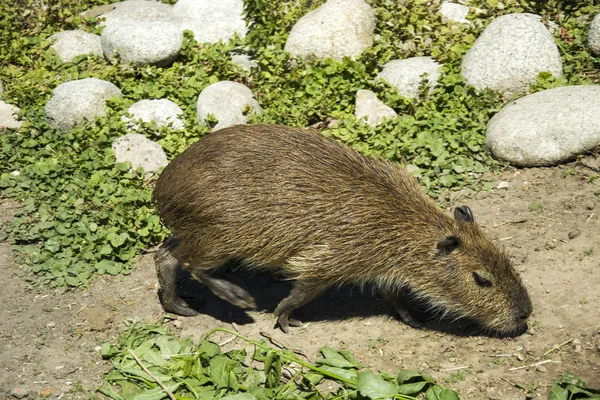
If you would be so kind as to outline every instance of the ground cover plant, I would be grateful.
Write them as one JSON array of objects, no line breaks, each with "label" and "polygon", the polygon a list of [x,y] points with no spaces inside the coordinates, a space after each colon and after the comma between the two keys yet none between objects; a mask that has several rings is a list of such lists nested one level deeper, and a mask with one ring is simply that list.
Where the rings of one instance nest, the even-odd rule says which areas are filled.
[{"label": "ground cover plant", "polygon": [[[585,37],[590,17],[600,12],[600,7],[587,2],[479,1],[472,2],[486,11],[469,26],[451,26],[439,19],[436,2],[408,1],[400,9],[394,1],[370,0],[377,13],[376,44],[355,60],[331,61],[299,60],[294,64],[282,49],[290,29],[301,16],[324,1],[268,2],[247,0],[246,15],[252,27],[247,38],[213,45],[197,44],[187,32],[180,59],[168,68],[146,67],[113,64],[99,57],[81,57],[70,63],[61,63],[49,47],[48,36],[59,31],[81,27],[98,34],[101,30],[93,20],[83,20],[78,13],[109,1],[55,1],[42,8],[35,0],[11,0],[0,3],[0,41],[0,77],[5,89],[3,100],[19,105],[24,122],[20,130],[4,130],[0,135],[0,191],[23,204],[13,221],[2,228],[20,255],[21,275],[33,284],[60,287],[85,287],[100,274],[129,274],[136,255],[159,243],[167,235],[149,201],[154,179],[140,170],[131,171],[129,163],[116,164],[111,141],[128,132],[120,116],[136,101],[149,98],[168,98],[184,109],[186,129],[180,133],[147,125],[145,134],[162,145],[170,159],[210,130],[196,123],[195,102],[201,89],[224,78],[244,83],[253,90],[265,113],[250,120],[294,126],[312,126],[367,155],[379,156],[412,165],[423,186],[433,195],[477,181],[483,172],[502,168],[489,154],[484,144],[485,123],[508,99],[487,91],[478,93],[464,83],[459,74],[460,60],[488,22],[494,17],[512,12],[534,12],[561,27],[553,33],[564,63],[565,77],[558,80],[541,73],[532,91],[568,84],[599,83],[600,62],[586,48]],[[282,384],[277,373],[295,355],[261,346],[256,358],[274,357],[275,367],[265,368],[272,374],[240,369],[242,350],[225,354],[203,339],[211,357],[159,359],[162,349],[198,351],[189,341],[176,341],[159,327],[129,331],[117,347],[105,347],[104,355],[113,361],[114,368],[106,382],[118,383],[125,394],[105,385],[104,393],[117,398],[149,391],[159,399],[166,395],[146,374],[128,350],[132,349],[151,370],[189,395],[198,387],[220,390],[219,395],[243,399],[246,393],[233,395],[232,389],[254,376],[258,393],[301,395],[295,392],[302,384],[307,398],[344,396],[344,390],[331,395],[308,391],[310,379],[289,380]],[[68,80],[96,77],[115,83],[123,93],[123,100],[110,100],[107,116],[65,133],[50,127],[44,120],[43,108],[55,87]],[[439,86],[429,95],[424,89],[419,100],[404,99],[384,84],[372,79],[388,60],[429,54],[445,65]],[[339,367],[357,379],[346,390],[364,398],[393,398],[406,381],[388,374],[369,375],[352,362],[350,355],[326,349],[320,369],[343,358],[353,366]],[[357,89],[371,89],[401,116],[374,128],[354,119],[354,100]],[[590,398],[598,394],[568,374],[552,388],[551,399]],[[226,364],[236,377],[201,372],[191,378],[190,365],[202,365],[202,361]],[[247,52],[258,61],[259,68],[247,73],[231,63],[230,52]],[[443,389],[417,373],[407,382],[420,384],[429,398]],[[360,385],[359,369],[367,378],[361,382],[373,383],[373,392]],[[306,371],[319,372],[306,366],[302,376],[317,377]]]}]

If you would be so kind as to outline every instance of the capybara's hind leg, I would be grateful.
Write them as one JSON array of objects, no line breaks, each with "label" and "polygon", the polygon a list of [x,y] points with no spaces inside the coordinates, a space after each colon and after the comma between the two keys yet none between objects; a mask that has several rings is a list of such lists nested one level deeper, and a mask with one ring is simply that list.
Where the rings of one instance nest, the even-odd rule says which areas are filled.
[{"label": "capybara's hind leg", "polygon": [[190,307],[178,294],[177,289],[177,278],[178,272],[182,267],[178,260],[172,255],[171,251],[176,245],[177,240],[174,238],[170,238],[161,245],[154,257],[155,265],[159,284],[158,295],[161,303],[165,311],[184,316],[193,316],[199,313]]},{"label": "capybara's hind leg", "polygon": [[199,268],[191,268],[192,274],[203,283],[218,297],[234,305],[244,309],[253,309],[257,307],[254,299],[247,291],[235,284],[225,279],[212,276],[205,272]]},{"label": "capybara's hind leg", "polygon": [[405,290],[401,289],[392,290],[390,289],[382,290],[383,296],[392,304],[403,322],[414,328],[423,328],[423,320],[424,316],[417,309],[413,307],[408,299],[408,296]]},{"label": "capybara's hind leg", "polygon": [[289,331],[289,326],[302,326],[302,322],[292,317],[293,311],[308,303],[324,291],[326,289],[319,283],[312,283],[307,281],[299,280],[294,282],[294,286],[288,297],[281,301],[273,313],[278,317],[277,322],[283,332],[288,333]]}]

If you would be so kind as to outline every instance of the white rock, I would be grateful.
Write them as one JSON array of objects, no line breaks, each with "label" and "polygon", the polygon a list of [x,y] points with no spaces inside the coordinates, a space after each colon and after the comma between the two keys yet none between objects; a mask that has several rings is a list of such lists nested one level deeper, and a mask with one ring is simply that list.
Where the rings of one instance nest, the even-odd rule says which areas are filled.
[{"label": "white rock", "polygon": [[147,1],[132,0],[114,3],[115,9],[99,17],[100,25],[109,26],[113,24],[119,24],[125,22],[152,22],[161,21],[163,22],[172,20],[172,6],[156,1]]},{"label": "white rock", "polygon": [[587,41],[588,46],[593,54],[600,57],[600,14],[597,14],[593,19],[588,30]]},{"label": "white rock", "polygon": [[116,162],[131,162],[133,171],[141,165],[146,173],[156,172],[159,168],[168,165],[167,158],[163,149],[159,144],[150,140],[143,135],[132,133],[117,138],[112,144],[112,148],[115,153]]},{"label": "white rock", "polygon": [[236,33],[241,37],[245,37],[247,29],[243,14],[244,5],[242,0],[179,0],[173,7],[173,18],[182,30],[191,30],[194,34],[195,40],[201,43],[206,42],[211,43],[215,43],[220,40],[227,41]]},{"label": "white rock", "polygon": [[129,118],[124,116],[123,120],[128,122],[128,129],[135,130],[139,129],[139,124],[135,122],[139,120],[146,123],[154,122],[159,127],[169,127],[175,130],[184,130],[184,124],[181,118],[183,111],[177,104],[167,99],[158,99],[154,100],[142,100],[129,107],[128,112],[133,117]]},{"label": "white rock", "polygon": [[0,101],[0,128],[9,128],[16,129],[21,128],[22,122],[17,119],[17,114],[20,110],[19,108],[11,104],[5,103],[4,101]]},{"label": "white rock", "polygon": [[104,116],[106,112],[106,100],[113,97],[122,96],[121,91],[112,83],[95,78],[87,78],[85,79],[71,81],[64,83],[55,88],[51,99],[46,103],[45,110],[45,115],[46,119],[49,124],[62,130],[70,130],[73,126],[84,123],[87,119],[93,121],[95,116]]},{"label": "white rock", "polygon": [[0,96],[2,95],[4,91],[3,84],[0,80]]},{"label": "white rock", "polygon": [[585,85],[554,88],[526,96],[508,104],[490,120],[486,134],[486,143],[495,157],[508,161],[513,165],[526,167],[554,165],[566,161],[595,148],[600,144],[600,85]]},{"label": "white rock", "polygon": [[68,30],[66,31],[58,32],[50,37],[49,40],[54,42],[51,46],[63,62],[70,62],[76,57],[81,55],[92,54],[102,56],[102,49],[100,36],[80,30]]},{"label": "white rock", "polygon": [[366,123],[372,126],[376,126],[383,122],[386,119],[391,119],[397,117],[397,113],[390,107],[386,105],[377,98],[376,94],[371,91],[365,90],[358,90],[356,97],[356,118],[359,119],[364,117]]},{"label": "white rock", "polygon": [[501,92],[508,96],[521,92],[527,92],[531,84],[535,82],[539,73],[546,71],[557,77],[563,77],[562,63],[558,49],[548,29],[539,20],[539,16],[531,14],[509,14],[497,18],[487,27],[465,56],[462,62],[462,75],[466,82],[472,85],[479,90],[487,88]]},{"label": "white rock", "polygon": [[446,1],[441,4],[440,11],[441,15],[447,20],[454,22],[459,23],[469,24],[470,22],[466,17],[469,12],[469,7],[461,4],[446,2]]},{"label": "white rock", "polygon": [[314,56],[319,59],[331,58],[339,60],[346,56],[354,58],[359,55],[367,48],[373,45],[375,22],[375,11],[363,0],[328,0],[325,4],[303,16],[293,27],[286,43],[285,50],[289,52],[294,56]]},{"label": "white rock", "polygon": [[242,84],[231,81],[221,81],[206,87],[200,94],[197,103],[197,116],[199,124],[203,124],[206,118],[209,114],[213,114],[218,120],[217,125],[212,129],[216,130],[235,125],[247,123],[247,117],[243,111],[250,106],[250,112],[261,114],[262,111],[258,103],[253,96],[251,90]]},{"label": "white rock", "polygon": [[258,67],[258,63],[253,59],[249,56],[245,54],[236,54],[231,56],[231,62],[237,65],[244,70],[249,71],[254,68]]},{"label": "white rock", "polygon": [[385,64],[382,71],[376,76],[384,80],[397,89],[399,93],[403,96],[411,98],[415,98],[419,96],[419,87],[423,79],[423,74],[428,74],[426,79],[431,92],[436,85],[441,73],[441,65],[430,57],[413,57],[407,59],[397,60],[393,60]]},{"label": "white rock", "polygon": [[170,22],[156,21],[154,22],[125,22],[108,26],[104,29],[101,37],[102,49],[106,57],[111,59],[117,52],[121,63],[132,63],[138,65],[150,64],[160,66],[166,66],[173,62],[180,53],[183,42],[183,34],[176,25]]}]

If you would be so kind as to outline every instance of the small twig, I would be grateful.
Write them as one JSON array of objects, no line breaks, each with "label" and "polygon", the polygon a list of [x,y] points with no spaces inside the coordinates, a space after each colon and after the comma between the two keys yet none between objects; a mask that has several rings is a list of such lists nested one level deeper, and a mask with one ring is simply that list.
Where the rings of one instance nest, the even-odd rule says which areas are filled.
[{"label": "small twig", "polygon": [[596,213],[592,213],[588,218],[586,221],[586,223],[590,221],[595,214]]},{"label": "small twig", "polygon": [[129,352],[144,371],[160,386],[169,397],[172,400],[176,400],[176,399],[169,389],[156,377],[145,367],[141,361],[134,352],[130,349],[129,348]]},{"label": "small twig", "polygon": [[542,356],[545,356],[552,352],[553,352],[568,344],[574,340],[575,339],[571,338],[566,341],[557,346],[556,346],[544,353],[543,354]]},{"label": "small twig", "polygon": [[560,363],[560,361],[546,360],[544,360],[539,362],[523,366],[510,368],[509,371],[519,370],[522,369],[530,367],[536,367],[543,364],[550,363]]},{"label": "small twig", "polygon": [[502,354],[497,354],[493,356],[495,357],[511,357],[514,355],[511,353],[504,353]]},{"label": "small twig", "polygon": [[89,306],[87,305],[89,304],[86,304],[77,311],[76,311],[75,315],[79,314],[82,311]]},{"label": "small twig", "polygon": [[466,369],[470,368],[470,366],[458,366],[460,367],[455,367],[442,370],[443,371],[450,371]]},{"label": "small twig", "polygon": [[[232,337],[226,340],[219,344],[220,347],[225,345],[237,339],[239,337],[235,336],[232,336]],[[234,322],[231,323],[231,324],[234,330],[238,333],[239,333],[238,325]]]},{"label": "small twig", "polygon": [[281,342],[274,338],[268,333],[264,331],[259,331],[260,335],[266,338],[275,346],[282,349],[286,349],[290,350],[295,353],[300,355],[310,361],[310,360],[301,350],[295,349],[290,348],[286,346]]},{"label": "small twig", "polygon": [[498,241],[503,241],[512,239],[512,236],[508,237],[506,237],[498,239]]}]

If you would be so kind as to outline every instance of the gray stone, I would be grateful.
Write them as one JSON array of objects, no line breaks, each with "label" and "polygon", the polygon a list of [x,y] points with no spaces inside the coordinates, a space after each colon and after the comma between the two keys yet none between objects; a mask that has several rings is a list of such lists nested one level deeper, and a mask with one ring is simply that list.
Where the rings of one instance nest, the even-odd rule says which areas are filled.
[{"label": "gray stone", "polygon": [[247,123],[247,117],[243,111],[249,106],[250,112],[261,114],[262,111],[258,103],[253,96],[251,90],[242,84],[231,81],[221,81],[206,87],[200,94],[197,103],[197,116],[199,124],[203,124],[206,118],[209,114],[213,114],[218,120],[217,125],[212,129],[216,130],[235,125]]},{"label": "gray stone", "polygon": [[95,116],[104,116],[106,112],[106,100],[115,96],[122,97],[121,91],[112,83],[95,78],[88,78],[84,79],[71,81],[64,83],[55,88],[51,99],[46,103],[45,110],[45,116],[47,121],[51,126],[56,127],[62,130],[68,130],[77,125],[84,123],[86,120],[93,121]]},{"label": "gray stone", "polygon": [[600,85],[585,85],[554,88],[526,96],[508,104],[490,120],[486,134],[486,143],[495,157],[509,162],[514,165],[526,167],[554,165],[566,161],[600,146],[600,95]]},{"label": "gray stone", "polygon": [[54,42],[51,46],[63,62],[70,62],[76,57],[81,55],[92,54],[102,56],[102,49],[100,36],[80,30],[68,30],[66,31],[58,32],[50,37],[49,40]]},{"label": "gray stone", "polygon": [[148,173],[156,172],[159,168],[167,165],[168,161],[163,148],[157,143],[150,140],[141,134],[131,133],[118,138],[112,143],[112,148],[115,153],[116,162],[131,162],[133,171],[140,166],[143,167],[144,171]]},{"label": "gray stone", "polygon": [[358,90],[356,97],[356,118],[359,119],[364,117],[366,123],[372,126],[376,126],[383,122],[386,119],[391,119],[397,117],[397,113],[390,107],[386,105],[377,98],[376,94],[371,91],[365,90]]},{"label": "gray stone", "polygon": [[108,26],[115,24],[120,24],[126,22],[145,22],[170,21],[172,17],[172,6],[156,1],[147,1],[131,0],[114,4],[114,9],[108,13],[102,14],[99,18],[101,25]]},{"label": "gray stone", "polygon": [[10,393],[13,397],[18,399],[22,399],[28,396],[28,390],[25,388],[17,386],[12,389]]},{"label": "gray stone", "polygon": [[183,111],[177,104],[167,99],[158,99],[154,100],[142,100],[129,107],[128,112],[133,117],[123,117],[123,120],[127,122],[129,130],[139,130],[139,124],[136,122],[140,120],[143,122],[148,123],[154,122],[158,127],[169,127],[175,130],[184,130],[184,124],[181,118]]},{"label": "gray stone", "polygon": [[4,101],[0,101],[0,128],[9,128],[16,129],[21,128],[22,122],[17,119],[17,114],[20,110],[19,108],[11,104],[5,103]]},{"label": "gray stone", "polygon": [[108,26],[104,29],[101,37],[102,49],[106,57],[110,59],[118,52],[120,63],[132,63],[138,65],[150,64],[160,66],[166,66],[173,62],[180,53],[183,42],[183,34],[176,25],[170,22],[157,21],[155,22],[125,22]]},{"label": "gray stone", "polygon": [[454,22],[459,23],[469,24],[470,22],[466,17],[469,12],[469,7],[461,4],[453,3],[444,1],[440,8],[440,12],[443,18],[450,21]]},{"label": "gray stone", "polygon": [[285,50],[289,52],[294,56],[313,56],[319,59],[331,58],[339,60],[346,56],[354,58],[359,55],[367,48],[373,45],[375,22],[375,11],[363,0],[328,0],[325,4],[303,16],[293,27],[285,45]]},{"label": "gray stone", "polygon": [[538,16],[531,14],[509,14],[497,18],[487,27],[465,56],[462,62],[462,75],[465,81],[479,90],[487,88],[501,92],[508,96],[528,91],[540,72],[549,72],[558,77],[563,77],[562,63],[558,49],[551,35]]},{"label": "gray stone", "polygon": [[4,92],[3,84],[0,80],[0,95],[1,97]]},{"label": "gray stone", "polygon": [[600,57],[600,14],[597,14],[593,19],[588,30],[587,41],[588,46],[593,54]]},{"label": "gray stone", "polygon": [[258,63],[253,59],[249,56],[245,54],[236,54],[231,56],[231,62],[237,65],[244,70],[249,71],[254,68],[258,67]]},{"label": "gray stone", "polygon": [[243,0],[179,0],[173,7],[173,18],[182,30],[191,30],[194,34],[195,41],[202,42],[215,43],[220,40],[227,41],[237,33],[241,38],[245,37],[247,29],[245,21],[243,18]]},{"label": "gray stone", "polygon": [[419,87],[423,79],[423,74],[428,74],[426,79],[431,91],[437,84],[441,71],[441,65],[430,57],[414,57],[406,59],[398,60],[393,60],[385,64],[382,71],[377,76],[384,80],[397,89],[399,93],[403,96],[411,98],[415,98],[419,96]]}]

